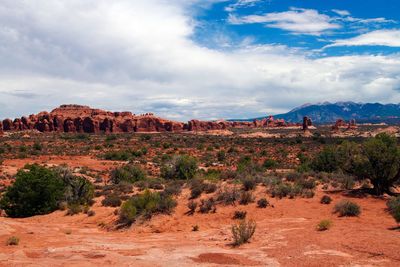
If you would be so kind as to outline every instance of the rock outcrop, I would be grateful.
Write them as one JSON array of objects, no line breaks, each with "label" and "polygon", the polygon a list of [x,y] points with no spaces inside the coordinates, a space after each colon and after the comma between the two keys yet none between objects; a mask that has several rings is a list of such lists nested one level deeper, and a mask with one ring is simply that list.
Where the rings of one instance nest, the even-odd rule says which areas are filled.
[{"label": "rock outcrop", "polygon": [[309,130],[309,127],[312,126],[312,120],[308,117],[306,115],[303,119],[303,126],[302,124],[303,131],[305,131]]},{"label": "rock outcrop", "polygon": [[262,120],[256,120],[252,122],[230,122],[222,120],[218,121],[209,121],[191,120],[187,123],[168,120],[157,117],[152,113],[137,115],[130,112],[112,112],[99,109],[94,109],[87,106],[75,105],[63,105],[49,112],[44,111],[35,115],[33,114],[28,117],[15,118],[15,120],[7,119],[3,120],[0,125],[0,131],[13,131],[36,130],[40,132],[88,133],[95,133],[141,132],[171,132],[194,131],[224,130],[230,128],[278,127],[294,126],[281,119],[276,120],[271,116]]}]

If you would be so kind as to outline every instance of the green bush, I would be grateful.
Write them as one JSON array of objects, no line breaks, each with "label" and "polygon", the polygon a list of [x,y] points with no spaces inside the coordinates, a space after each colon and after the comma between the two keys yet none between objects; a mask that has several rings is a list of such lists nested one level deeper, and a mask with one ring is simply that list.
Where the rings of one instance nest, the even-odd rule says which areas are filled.
[{"label": "green bush", "polygon": [[239,224],[235,225],[232,226],[231,230],[233,238],[233,245],[235,246],[239,246],[245,243],[249,242],[249,241],[254,234],[256,229],[256,224],[253,220],[248,221],[242,220]]},{"label": "green bush", "polygon": [[254,177],[250,176],[246,176],[242,181],[243,186],[243,190],[247,191],[255,189],[257,185],[257,181]]},{"label": "green bush", "polygon": [[325,195],[321,198],[320,203],[323,204],[330,204],[332,200],[332,198],[330,196],[326,195]]},{"label": "green bush", "polygon": [[340,166],[338,155],[337,155],[335,147],[331,146],[328,146],[323,148],[323,150],[319,153],[317,155],[313,160],[310,165],[313,170],[321,172],[334,172],[338,170]]},{"label": "green bush", "polygon": [[54,171],[45,168],[38,165],[29,165],[24,169],[18,171],[14,184],[6,189],[7,190],[0,201],[0,208],[4,210],[8,216],[18,218],[51,213],[57,209],[60,201],[64,198],[65,186],[63,182]]},{"label": "green bush", "polygon": [[334,209],[334,213],[338,213],[340,217],[344,217],[345,216],[349,217],[354,216],[359,216],[361,212],[360,206],[357,204],[348,200],[342,200],[335,205]]},{"label": "green bush", "polygon": [[278,164],[275,160],[271,159],[266,159],[263,164],[263,167],[267,169],[273,169],[277,167],[278,165]]},{"label": "green bush", "polygon": [[8,246],[17,246],[19,244],[20,240],[19,238],[15,236],[11,236],[11,237],[7,239],[6,244]]},{"label": "green bush", "polygon": [[247,212],[245,211],[235,211],[234,214],[233,219],[237,219],[241,220],[245,219],[245,218],[247,214]]},{"label": "green bush", "polygon": [[[131,211],[133,215],[133,208],[135,208],[135,218],[141,216],[144,218],[149,219],[154,214],[159,213],[163,213],[167,214],[171,213],[176,206],[177,205],[176,201],[172,199],[171,195],[161,194],[157,192],[153,192],[146,190],[143,194],[134,196],[125,202],[123,205],[126,209]],[[120,217],[121,220],[125,219]]]},{"label": "green bush", "polygon": [[381,195],[384,193],[389,193],[393,184],[400,180],[400,150],[398,146],[396,137],[385,134],[380,134],[373,138],[372,138],[365,142],[363,146],[363,152],[366,158],[365,167],[366,172],[372,183],[376,194]]},{"label": "green bush", "polygon": [[132,224],[135,220],[137,215],[137,210],[133,202],[129,201],[125,201],[121,206],[119,213],[119,219],[120,223],[127,225],[128,225]]},{"label": "green bush", "polygon": [[215,200],[212,198],[210,198],[206,200],[202,199],[200,202],[199,211],[201,213],[208,213],[212,212],[215,213],[216,211],[216,207]]},{"label": "green bush", "polygon": [[146,179],[146,174],[140,167],[133,165],[129,164],[115,169],[111,172],[111,182],[114,184],[118,184],[122,182],[133,183],[137,182],[138,181],[142,181]]},{"label": "green bush", "polygon": [[390,199],[387,203],[388,210],[389,212],[393,217],[397,223],[400,223],[400,195],[399,197]]},{"label": "green bush", "polygon": [[329,220],[323,220],[319,222],[316,228],[319,231],[325,231],[330,229],[332,225],[332,222]]},{"label": "green bush", "polygon": [[239,203],[241,205],[248,205],[250,203],[254,202],[254,198],[253,194],[249,191],[245,191],[243,192],[242,192],[240,196]]},{"label": "green bush", "polygon": [[164,165],[161,169],[161,176],[166,179],[172,179],[187,180],[192,179],[195,175],[198,169],[197,162],[195,158],[185,155],[181,155],[183,156],[178,156],[173,158],[172,161],[167,164]]},{"label": "green bush", "polygon": [[101,202],[103,206],[110,207],[118,207],[120,206],[122,202],[120,196],[116,195],[118,194],[112,193],[114,194],[107,195]]},{"label": "green bush", "polygon": [[257,207],[262,208],[266,208],[269,204],[268,200],[266,198],[262,198],[258,200],[257,203]]}]

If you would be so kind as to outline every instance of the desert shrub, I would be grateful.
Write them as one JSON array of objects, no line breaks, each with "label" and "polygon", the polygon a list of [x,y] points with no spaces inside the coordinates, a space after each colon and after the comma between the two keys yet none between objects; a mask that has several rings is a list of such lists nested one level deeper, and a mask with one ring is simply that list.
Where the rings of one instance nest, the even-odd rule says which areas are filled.
[{"label": "desert shrub", "polygon": [[217,193],[217,201],[222,203],[225,205],[234,205],[237,200],[239,200],[240,196],[240,192],[238,191],[236,187],[232,187],[234,188],[225,188],[224,190]]},{"label": "desert shrub", "polygon": [[396,182],[400,180],[400,150],[397,145],[397,141],[396,137],[384,134],[379,134],[374,138],[367,140],[363,145],[363,153],[366,159],[364,169],[374,187],[375,193],[379,195],[390,192],[390,187]]},{"label": "desert shrub", "polygon": [[246,176],[242,181],[243,186],[243,190],[247,191],[255,189],[255,188],[257,184],[257,182],[255,178],[251,176]]},{"label": "desert shrub", "polygon": [[192,225],[192,231],[197,232],[195,231],[199,231],[199,226],[198,225],[194,225],[193,227]]},{"label": "desert shrub", "polygon": [[192,215],[192,213],[193,215],[196,209],[198,204],[196,203],[198,202],[193,201],[189,201],[187,206],[189,209],[188,214]]},{"label": "desert shrub", "polygon": [[263,164],[263,167],[267,169],[273,169],[277,167],[278,165],[278,164],[275,160],[271,159],[266,159]]},{"label": "desert shrub", "polygon": [[339,182],[342,188],[345,189],[349,190],[353,189],[353,188],[355,184],[354,178],[351,176],[346,174],[342,174],[338,173],[340,174],[336,174],[335,179],[336,177],[337,182]]},{"label": "desert shrub", "polygon": [[342,200],[335,205],[334,209],[334,213],[338,213],[340,217],[347,216],[347,217],[354,216],[358,216],[361,212],[360,206],[357,204],[348,200]]},{"label": "desert shrub", "polygon": [[266,198],[262,198],[258,200],[257,203],[257,207],[262,208],[266,208],[269,204],[268,200]]},{"label": "desert shrub", "polygon": [[316,183],[314,179],[300,179],[295,182],[295,186],[298,186],[303,189],[314,189],[316,187]]},{"label": "desert shrub", "polygon": [[249,241],[254,234],[256,229],[256,224],[253,220],[248,221],[242,220],[239,224],[235,225],[233,225],[231,229],[233,240],[233,245],[235,246],[239,246],[245,243],[249,242]]},{"label": "desert shrub", "polygon": [[331,146],[326,146],[328,147],[324,147],[322,151],[316,155],[316,156],[311,163],[311,168],[316,171],[331,172],[337,171],[339,169],[340,165],[339,159],[337,155],[335,147]]},{"label": "desert shrub", "polygon": [[123,224],[128,225],[132,224],[135,220],[137,215],[137,210],[133,202],[129,201],[127,201],[122,204],[120,209],[119,212],[119,222]]},{"label": "desert shrub", "polygon": [[67,213],[65,214],[72,216],[78,214],[82,212],[82,206],[76,203],[71,203],[73,204],[69,204],[67,209]]},{"label": "desert shrub", "polygon": [[254,202],[254,198],[253,194],[249,191],[245,191],[243,192],[242,192],[240,196],[239,203],[241,205],[248,205],[250,203]]},{"label": "desert shrub", "polygon": [[317,225],[316,229],[319,231],[325,231],[330,229],[332,225],[332,222],[329,220],[324,220],[320,221]]},{"label": "desert shrub", "polygon": [[309,189],[304,189],[303,191],[302,189],[301,195],[302,197],[307,198],[313,198],[315,196],[315,192],[313,190]]},{"label": "desert shrub", "polygon": [[217,159],[220,163],[221,162],[225,161],[226,157],[226,155],[225,151],[221,150],[217,152]]},{"label": "desert shrub", "polygon": [[120,196],[114,193],[111,194],[106,196],[101,202],[103,206],[110,207],[118,207],[120,206],[122,202]]},{"label": "desert shrub", "polygon": [[213,198],[210,198],[206,200],[202,199],[200,203],[199,210],[200,213],[208,213],[212,212],[214,213],[216,212],[216,208],[215,201]]},{"label": "desert shrub", "polygon": [[252,174],[263,171],[262,170],[262,167],[256,164],[251,157],[247,156],[245,156],[240,158],[237,164],[237,172],[241,173]]},{"label": "desert shrub", "polygon": [[204,189],[204,183],[201,181],[196,179],[191,181],[191,187],[190,185],[191,192],[190,199],[195,199],[199,197],[202,193]]},{"label": "desert shrub", "polygon": [[34,143],[32,148],[36,151],[41,151],[43,148],[41,144],[37,142]]},{"label": "desert shrub", "polygon": [[65,181],[64,180],[66,189],[65,188],[64,199],[69,203],[75,203],[81,205],[92,204],[92,201],[94,197],[94,188],[91,182],[84,178],[83,177],[73,176],[73,178],[68,180],[69,181]]},{"label": "desert shrub", "polygon": [[172,161],[164,165],[161,169],[161,176],[166,179],[173,179],[188,180],[193,178],[196,173],[198,168],[196,159],[192,157],[185,155],[181,155],[183,156],[178,156],[173,158]]},{"label": "desert shrub", "polygon": [[204,189],[203,187],[205,193],[208,194],[214,193],[217,189],[217,185],[213,183],[205,183],[204,185]]},{"label": "desert shrub", "polygon": [[90,210],[87,212],[87,216],[90,217],[95,216],[96,213],[94,212],[96,211]]},{"label": "desert shrub", "polygon": [[326,195],[325,195],[321,198],[320,203],[323,204],[330,204],[332,200],[332,198],[330,196]]},{"label": "desert shrub", "polygon": [[397,223],[400,223],[400,197],[396,197],[398,198],[391,198],[387,203],[388,210],[389,212],[393,217]]},{"label": "desert shrub", "polygon": [[147,190],[142,194],[134,196],[125,202],[127,206],[132,205],[136,210],[136,216],[142,216],[147,219],[150,218],[154,214],[159,213],[163,213],[168,214],[173,211],[177,204],[175,200],[173,200],[171,196],[165,194],[161,194],[157,192],[152,192]]},{"label": "desert shrub", "polygon": [[7,239],[6,244],[8,246],[17,246],[19,244],[20,240],[19,238],[15,236],[11,236],[11,237]]},{"label": "desert shrub", "polygon": [[106,152],[102,157],[106,160],[121,161],[127,161],[131,159],[132,157],[132,153],[129,151],[108,151],[110,152]]},{"label": "desert shrub", "polygon": [[245,218],[247,214],[247,212],[245,211],[235,211],[234,214],[233,219],[245,219]]},{"label": "desert shrub", "polygon": [[27,217],[37,215],[47,214],[56,210],[64,195],[65,187],[63,182],[54,171],[37,165],[29,165],[24,169],[18,171],[15,182],[9,187],[7,189],[0,201],[0,208],[4,210],[11,217]]},{"label": "desert shrub", "polygon": [[275,197],[282,198],[287,197],[292,191],[292,186],[289,184],[284,183],[280,183],[276,185],[275,185],[270,188],[270,193],[271,197]]},{"label": "desert shrub", "polygon": [[170,181],[165,187],[165,188],[163,192],[167,195],[176,196],[180,194],[182,189],[182,185],[181,181]]},{"label": "desert shrub", "polygon": [[111,179],[112,183],[117,184],[121,183],[122,181],[130,183],[134,183],[138,181],[141,181],[146,179],[146,175],[144,171],[138,166],[129,164],[115,169],[111,172]]},{"label": "desert shrub", "polygon": [[292,173],[288,173],[286,176],[286,180],[292,182],[298,181],[299,180],[303,178],[303,175],[301,173],[297,172],[290,172]]}]

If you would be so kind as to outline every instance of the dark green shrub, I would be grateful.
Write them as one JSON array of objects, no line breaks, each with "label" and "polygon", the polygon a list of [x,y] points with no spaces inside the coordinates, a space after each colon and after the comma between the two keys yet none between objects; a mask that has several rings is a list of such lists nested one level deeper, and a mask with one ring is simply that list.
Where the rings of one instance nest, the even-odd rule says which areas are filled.
[{"label": "dark green shrub", "polygon": [[266,198],[262,198],[258,200],[257,203],[257,207],[262,208],[266,208],[269,204],[268,200]]},{"label": "dark green shrub", "polygon": [[257,184],[257,182],[255,178],[251,176],[249,176],[245,177],[242,181],[243,186],[243,190],[247,191],[255,189],[255,188]]},{"label": "dark green shrub", "polygon": [[15,246],[19,245],[20,240],[19,238],[15,236],[11,236],[11,237],[7,239],[6,244],[8,246]]},{"label": "dark green shrub", "polygon": [[37,215],[47,214],[56,210],[64,195],[65,186],[63,182],[54,171],[45,168],[38,165],[29,165],[23,170],[19,170],[16,176],[16,180],[12,186],[8,187],[0,202],[0,208],[4,210],[11,217],[27,217]]},{"label": "dark green shrub", "polygon": [[120,196],[116,195],[118,194],[112,193],[114,194],[107,195],[101,202],[103,206],[110,207],[118,207],[120,206],[122,202]]},{"label": "dark green shrub", "polygon": [[323,148],[323,150],[319,153],[317,155],[313,160],[311,163],[311,168],[316,171],[331,172],[337,171],[339,169],[340,165],[339,159],[337,155],[335,147],[331,146],[328,146]]},{"label": "dark green shrub", "polygon": [[245,243],[249,242],[249,241],[254,234],[256,229],[256,224],[253,220],[247,221],[243,220],[237,225],[233,225],[231,229],[232,234],[233,238],[233,245],[235,246],[239,246]]},{"label": "dark green shrub", "polygon": [[185,155],[181,156],[173,157],[172,161],[167,164],[164,165],[161,169],[161,176],[166,179],[173,179],[188,180],[193,178],[196,173],[198,168],[196,159],[192,157]]},{"label": "dark green shrub", "polygon": [[76,203],[73,203],[68,205],[67,214],[68,215],[72,216],[78,214],[82,212],[82,206]]},{"label": "dark green shrub", "polygon": [[247,214],[247,212],[245,211],[235,211],[234,214],[233,219],[238,219],[242,220],[245,219],[245,218]]},{"label": "dark green shrub", "polygon": [[349,217],[354,216],[358,216],[361,212],[361,210],[358,204],[355,203],[348,200],[342,200],[335,205],[334,209],[334,213],[338,213],[340,217],[346,216]]},{"label": "dark green shrub", "polygon": [[385,134],[380,134],[373,138],[372,138],[365,142],[363,146],[363,153],[366,157],[365,166],[365,170],[373,185],[376,194],[379,195],[390,192],[390,188],[395,183],[400,180],[400,150],[397,145],[397,141],[396,137]]},{"label": "dark green shrub", "polygon": [[263,167],[267,169],[275,169],[278,165],[278,164],[275,160],[271,159],[266,159],[263,164]]},{"label": "dark green shrub", "polygon": [[393,217],[397,223],[400,223],[400,195],[399,197],[390,199],[387,203],[388,210],[389,212]]},{"label": "dark green shrub", "polygon": [[320,203],[323,204],[330,204],[332,200],[332,198],[330,196],[326,195],[325,195],[321,198]]},{"label": "dark green shrub", "polygon": [[236,187],[232,188],[225,188],[224,190],[217,193],[217,200],[218,202],[222,202],[225,205],[234,205],[237,200],[239,200],[240,196],[240,192],[238,191]]},{"label": "dark green shrub", "polygon": [[134,183],[138,181],[141,181],[146,179],[146,175],[144,171],[139,167],[135,165],[129,165],[131,164],[114,169],[111,173],[111,182],[115,184],[118,184],[122,182]]},{"label": "dark green shrub", "polygon": [[325,231],[330,229],[332,225],[332,222],[329,220],[323,220],[319,222],[316,228],[319,231]]},{"label": "dark green shrub", "polygon": [[105,160],[122,161],[127,161],[131,159],[132,157],[132,153],[129,151],[109,151],[111,152],[106,152],[103,156],[103,157]]},{"label": "dark green shrub", "polygon": [[248,205],[250,203],[254,202],[254,198],[253,194],[249,191],[244,191],[246,192],[242,192],[239,200],[239,204],[242,205]]},{"label": "dark green shrub", "polygon": [[193,201],[189,201],[187,206],[189,209],[188,213],[189,215],[193,215],[196,209],[198,204],[196,203],[198,202]]},{"label": "dark green shrub", "polygon": [[135,207],[135,217],[141,216],[144,218],[149,219],[154,214],[159,213],[163,213],[167,214],[171,213],[177,204],[175,200],[173,200],[171,196],[165,194],[161,194],[157,192],[153,192],[146,190],[143,194],[134,196],[128,200],[122,205],[132,212]]},{"label": "dark green shrub", "polygon": [[120,209],[119,212],[119,222],[125,225],[130,225],[135,221],[137,214],[137,210],[133,202],[129,201],[127,201],[122,204]]},{"label": "dark green shrub", "polygon": [[200,213],[208,213],[212,212],[214,213],[216,212],[216,208],[215,201],[213,198],[210,198],[206,200],[202,199],[200,203],[199,210]]}]

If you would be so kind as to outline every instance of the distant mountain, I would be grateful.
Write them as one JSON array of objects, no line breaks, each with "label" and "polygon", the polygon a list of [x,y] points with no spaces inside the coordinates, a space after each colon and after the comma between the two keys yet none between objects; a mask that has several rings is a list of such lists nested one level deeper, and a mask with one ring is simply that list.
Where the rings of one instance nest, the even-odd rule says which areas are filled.
[{"label": "distant mountain", "polygon": [[[378,123],[383,122],[391,124],[400,123],[400,104],[363,103],[345,102],[341,102],[333,103],[326,102],[318,104],[306,104],[299,107],[295,108],[287,113],[273,116],[276,118],[284,119],[289,122],[298,122],[302,121],[303,117],[306,116],[310,117],[314,123],[321,124],[334,122],[338,119],[342,119],[347,120],[354,119],[358,122],[371,123]],[[262,117],[256,119],[262,119]]]}]

